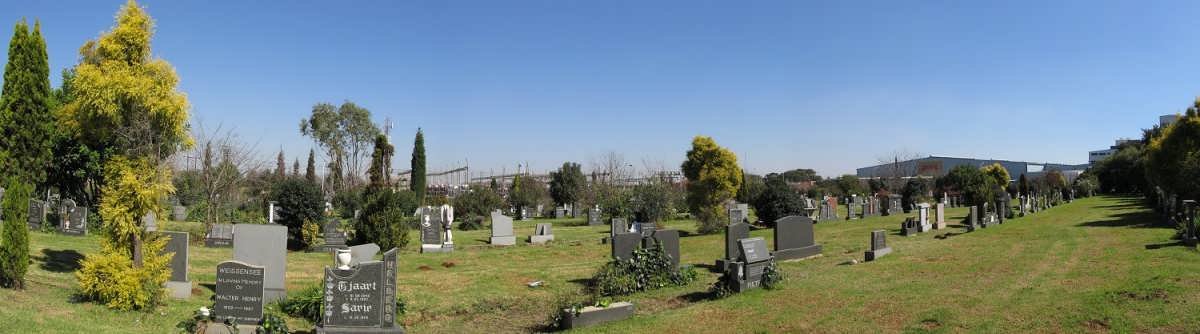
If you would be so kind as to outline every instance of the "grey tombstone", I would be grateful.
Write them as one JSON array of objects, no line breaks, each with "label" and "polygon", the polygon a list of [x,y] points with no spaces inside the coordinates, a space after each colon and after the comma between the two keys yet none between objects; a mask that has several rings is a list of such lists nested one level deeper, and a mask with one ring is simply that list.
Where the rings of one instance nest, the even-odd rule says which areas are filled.
[{"label": "grey tombstone", "polygon": [[505,216],[498,210],[491,212],[491,227],[492,233],[490,241],[490,245],[507,246],[511,246],[516,244],[516,239],[513,230],[513,222],[512,218]]},{"label": "grey tombstone", "polygon": [[346,240],[347,242],[346,234],[339,230],[340,224],[337,220],[330,219],[322,226],[324,241],[323,248],[327,251],[333,251],[337,249],[341,249],[347,247]]},{"label": "grey tombstone", "polygon": [[234,227],[234,260],[252,265],[265,267],[267,274],[264,284],[264,297],[267,302],[275,302],[286,297],[285,283],[286,279],[287,226],[272,224],[239,224]]},{"label": "grey tombstone", "polygon": [[205,247],[232,247],[233,245],[234,232],[233,225],[229,224],[213,224],[205,236]]},{"label": "grey tombstone", "polygon": [[834,220],[837,219],[836,214],[832,205],[828,200],[823,200],[820,209],[819,220],[822,221]]},{"label": "grey tombstone", "polygon": [[599,209],[595,208],[592,208],[587,210],[588,226],[596,226],[603,225],[601,218],[601,213]]},{"label": "grey tombstone", "polygon": [[636,222],[633,224],[634,232],[639,234],[645,237],[650,237],[657,228],[656,223],[646,223]]},{"label": "grey tombstone", "polygon": [[654,230],[652,237],[642,239],[643,247],[648,249],[661,246],[665,252],[671,259],[673,269],[679,269],[680,257],[679,230]]},{"label": "grey tombstone", "polygon": [[189,250],[189,235],[185,232],[166,231],[161,232],[169,238],[163,252],[172,254],[169,264],[171,270],[171,274],[169,280],[165,284],[168,291],[171,297],[179,299],[185,299],[190,297],[192,284],[188,278]]},{"label": "grey tombstone", "polygon": [[30,199],[29,204],[28,220],[27,224],[31,230],[40,230],[46,219],[46,207],[45,202],[34,199]]},{"label": "grey tombstone", "polygon": [[87,223],[88,208],[75,206],[73,201],[68,199],[67,202],[70,206],[64,206],[64,211],[62,222],[59,226],[59,232],[68,235],[82,236],[88,234]]},{"label": "grey tombstone", "polygon": [[761,283],[765,269],[774,261],[772,254],[767,249],[766,241],[760,237],[748,238],[739,240],[739,254],[738,261],[733,263],[727,273],[727,279],[732,279],[734,292],[742,292],[747,290],[761,287]]},{"label": "grey tombstone", "polygon": [[927,232],[933,230],[933,226],[930,222],[929,217],[929,207],[930,207],[928,203],[921,203],[917,205],[918,213],[918,224],[919,232]]},{"label": "grey tombstone", "polygon": [[1181,240],[1186,246],[1195,247],[1199,242],[1196,223],[1197,207],[1197,202],[1193,200],[1183,200],[1184,213],[1182,214],[1183,228],[1180,232],[1181,236]]},{"label": "grey tombstone", "polygon": [[535,233],[529,237],[529,242],[532,244],[544,244],[555,239],[551,229],[552,225],[548,223],[538,223],[535,228]]},{"label": "grey tombstone", "polygon": [[215,305],[213,312],[218,321],[230,320],[234,323],[246,325],[257,325],[263,317],[263,308],[265,301],[265,282],[269,275],[266,268],[237,261],[224,261],[217,265],[216,285],[214,297]]},{"label": "grey tombstone", "polygon": [[379,252],[380,248],[377,244],[371,243],[359,245],[349,247],[351,254],[351,260],[349,265],[353,266],[365,262],[372,261]]},{"label": "grey tombstone", "polygon": [[556,219],[563,219],[567,217],[567,209],[565,208],[560,206],[555,208],[554,213]]},{"label": "grey tombstone", "polygon": [[730,220],[730,224],[737,223],[747,222],[749,215],[749,208],[748,204],[742,203],[731,202],[726,205],[728,216]]},{"label": "grey tombstone", "polygon": [[944,229],[947,227],[945,219],[945,204],[941,202],[937,202],[935,206],[935,221],[933,225],[933,229]]},{"label": "grey tombstone", "polygon": [[612,218],[611,220],[610,233],[609,237],[611,238],[620,233],[627,233],[629,228],[624,218]]},{"label": "grey tombstone", "polygon": [[969,213],[967,218],[965,222],[966,228],[968,232],[973,231],[977,228],[978,210],[976,206],[969,206]]},{"label": "grey tombstone", "polygon": [[[886,230],[876,230],[871,232],[871,246],[870,250],[865,252],[865,261],[873,261],[885,255],[889,254],[892,250],[886,243]],[[938,205],[942,205],[942,203],[938,203]]]},{"label": "grey tombstone", "polygon": [[158,231],[156,221],[157,223],[157,215],[153,211],[149,211],[141,218],[145,231],[150,232]]},{"label": "grey tombstone", "polygon": [[317,333],[339,334],[350,333],[403,334],[404,329],[396,325],[396,276],[398,268],[396,256],[397,250],[393,248],[385,253],[382,261],[363,262],[346,271],[326,266],[324,277],[324,298],[322,299],[324,312],[320,323],[317,327]]},{"label": "grey tombstone", "polygon": [[613,237],[611,244],[612,248],[612,257],[617,260],[627,260],[632,258],[633,251],[637,248],[643,237],[639,234],[633,233],[620,233]]},{"label": "grey tombstone", "polygon": [[921,231],[917,220],[912,217],[907,217],[901,225],[900,231],[902,236],[912,236],[917,234]]},{"label": "grey tombstone", "polygon": [[815,243],[813,227],[813,221],[807,217],[801,216],[788,216],[778,219],[775,224],[774,233],[775,250],[772,254],[776,260],[782,261],[805,258],[821,254],[822,246]]},{"label": "grey tombstone", "polygon": [[719,271],[726,271],[732,263],[736,261],[739,253],[738,240],[749,238],[750,225],[742,223],[725,226],[725,254],[723,259],[716,260],[716,266]]},{"label": "grey tombstone", "polygon": [[172,219],[176,221],[187,221],[187,209],[185,206],[177,205],[173,206],[172,215]]},{"label": "grey tombstone", "polygon": [[855,208],[856,203],[853,203],[851,199],[850,201],[849,198],[846,204],[846,220],[852,220],[860,218],[855,214],[854,206]]},{"label": "grey tombstone", "polygon": [[443,228],[443,224],[441,221],[441,214],[438,208],[428,207],[419,208],[419,214],[421,234],[421,253],[433,253],[444,252],[442,236]]}]

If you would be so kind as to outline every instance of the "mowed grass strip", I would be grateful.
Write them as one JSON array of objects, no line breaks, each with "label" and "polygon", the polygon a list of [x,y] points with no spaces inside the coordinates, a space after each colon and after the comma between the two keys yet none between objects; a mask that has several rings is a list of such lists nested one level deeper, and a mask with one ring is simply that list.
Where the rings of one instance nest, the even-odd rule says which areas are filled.
[{"label": "mowed grass strip", "polygon": [[[1200,327],[1200,252],[1172,244],[1172,229],[1154,225],[1157,219],[1133,197],[1097,197],[1080,200],[998,226],[964,234],[959,222],[966,213],[966,208],[947,209],[949,229],[904,238],[897,233],[901,221],[914,213],[847,221],[820,222],[815,226],[817,241],[825,247],[821,257],[780,264],[787,278],[783,290],[754,291],[715,301],[706,299],[707,288],[719,275],[706,270],[723,252],[723,235],[695,235],[693,221],[671,221],[665,225],[681,230],[682,263],[696,265],[701,277],[693,284],[623,297],[637,303],[637,315],[629,320],[581,330],[587,332],[729,333],[734,332],[1012,332],[1188,332]],[[597,267],[609,259],[609,246],[599,242],[608,232],[608,226],[587,227],[581,219],[548,219],[514,223],[520,245],[502,248],[487,246],[490,230],[455,231],[456,251],[449,254],[417,254],[416,239],[401,255],[398,285],[409,309],[402,322],[410,332],[485,333],[538,331],[550,316],[560,295],[577,293]],[[216,263],[231,258],[231,249],[206,248],[193,239],[190,273],[195,286],[193,299],[172,302],[153,313],[111,311],[99,305],[72,301],[78,257],[99,251],[97,236],[73,237],[36,232],[31,235],[32,260],[27,291],[0,290],[0,323],[17,332],[70,333],[165,333],[199,307],[210,304]],[[318,282],[331,257],[324,253],[289,252],[288,289],[296,291]],[[893,253],[875,262],[845,265],[851,258],[861,261],[872,230],[886,229]],[[554,223],[555,243],[533,247],[523,243],[539,221]],[[165,229],[196,229],[195,223],[169,222]],[[289,319],[292,329],[308,330],[313,326],[301,319]],[[762,229],[750,234],[772,240],[772,230]],[[539,279],[547,284],[533,289],[525,284]]]}]

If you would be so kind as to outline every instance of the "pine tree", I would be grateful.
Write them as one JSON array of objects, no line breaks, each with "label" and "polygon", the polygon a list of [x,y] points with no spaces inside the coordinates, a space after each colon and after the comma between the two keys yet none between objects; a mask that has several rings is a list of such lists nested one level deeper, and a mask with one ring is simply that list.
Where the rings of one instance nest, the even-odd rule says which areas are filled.
[{"label": "pine tree", "polygon": [[427,183],[426,185],[426,162],[423,133],[419,127],[414,140],[414,145],[412,153],[411,166],[411,175],[410,189],[416,193],[417,202],[424,206]]},{"label": "pine tree", "polygon": [[17,22],[9,47],[8,61],[5,67],[3,89],[0,95],[0,152],[0,170],[36,186],[41,186],[45,183],[47,176],[45,167],[51,162],[54,145],[52,136],[55,132],[55,120],[50,111],[51,93],[46,45],[40,32],[40,23],[36,23],[31,33],[25,21]]},{"label": "pine tree", "polygon": [[282,149],[277,156],[277,161],[276,176],[280,179],[286,178],[286,166],[285,157]]},{"label": "pine tree", "polygon": [[315,163],[314,150],[310,149],[310,152],[308,156],[305,178],[310,182],[316,184],[317,182],[316,170]]},{"label": "pine tree", "polygon": [[300,164],[298,159],[297,157],[294,161],[293,165],[292,174],[293,177],[297,177],[299,176],[299,172]]},{"label": "pine tree", "polygon": [[394,147],[388,141],[387,136],[383,135],[378,135],[374,143],[374,149],[368,170],[369,180],[369,187],[376,190],[386,188],[390,185],[390,180],[391,162],[394,152]]},{"label": "pine tree", "polygon": [[3,218],[2,226],[0,226],[0,286],[18,289],[24,289],[24,278],[29,262],[29,231],[26,223],[28,210],[26,205],[29,201],[31,188],[22,182],[14,180],[7,185],[0,206]]}]

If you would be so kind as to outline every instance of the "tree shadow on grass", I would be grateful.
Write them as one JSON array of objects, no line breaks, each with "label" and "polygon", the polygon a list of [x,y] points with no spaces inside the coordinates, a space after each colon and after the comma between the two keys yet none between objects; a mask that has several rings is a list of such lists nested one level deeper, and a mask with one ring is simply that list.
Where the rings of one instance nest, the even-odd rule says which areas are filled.
[{"label": "tree shadow on grass", "polygon": [[64,250],[42,249],[42,258],[43,262],[40,266],[41,269],[53,272],[63,273],[77,271],[81,266],[80,262],[84,259],[83,255],[74,250]]},{"label": "tree shadow on grass", "polygon": [[1158,216],[1148,211],[1135,212],[1123,213],[1109,216],[1110,219],[1084,222],[1075,225],[1082,227],[1121,227],[1144,228],[1175,228],[1168,224],[1164,224]]},{"label": "tree shadow on grass", "polygon": [[708,290],[702,291],[696,291],[685,294],[677,298],[688,303],[695,303],[707,301],[716,299],[716,295],[714,291]]},{"label": "tree shadow on grass", "polygon": [[215,294],[215,283],[200,283],[199,286],[205,288],[209,290],[213,293]]},{"label": "tree shadow on grass", "polygon": [[580,278],[576,279],[568,280],[569,283],[574,283],[586,288],[590,286],[592,279],[590,278]]},{"label": "tree shadow on grass", "polygon": [[1150,250],[1154,250],[1169,247],[1190,247],[1182,241],[1176,241],[1172,242],[1155,244],[1149,244],[1145,245],[1145,249]]}]

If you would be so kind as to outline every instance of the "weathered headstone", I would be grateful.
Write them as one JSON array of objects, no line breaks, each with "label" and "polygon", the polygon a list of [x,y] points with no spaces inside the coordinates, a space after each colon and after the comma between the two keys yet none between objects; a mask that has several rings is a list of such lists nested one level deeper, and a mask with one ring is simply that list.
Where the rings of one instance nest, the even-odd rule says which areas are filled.
[{"label": "weathered headstone", "polygon": [[613,237],[611,244],[612,248],[612,258],[619,260],[627,260],[631,258],[634,250],[638,247],[643,237],[639,234],[635,233],[620,233]]},{"label": "weathered headstone", "polygon": [[554,213],[556,219],[562,219],[567,218],[568,212],[566,208],[561,206],[555,208]]},{"label": "weathered headstone", "polygon": [[679,267],[680,259],[679,230],[657,230],[653,232],[652,237],[644,238],[642,239],[643,247],[648,249],[656,247],[660,245],[668,256],[671,257],[672,267],[676,269]]},{"label": "weathered headstone", "polygon": [[[886,230],[876,230],[871,232],[871,249],[865,252],[865,261],[871,261],[888,254],[893,250],[886,244]],[[942,205],[942,203],[938,203],[938,205]]]},{"label": "weathered headstone", "polygon": [[507,246],[516,245],[516,239],[513,230],[513,222],[512,218],[505,216],[498,210],[491,212],[491,223],[492,235],[490,241],[490,245]]},{"label": "weathered headstone", "polygon": [[323,316],[320,324],[317,328],[317,333],[337,334],[342,333],[374,333],[403,334],[404,329],[396,325],[396,279],[398,264],[396,256],[398,250],[394,248],[384,253],[383,261],[373,261],[363,262],[348,270],[326,267],[324,278]]},{"label": "weathered headstone", "polygon": [[777,220],[774,229],[774,238],[775,250],[772,254],[776,260],[781,261],[805,258],[821,254],[822,246],[815,243],[812,219],[802,216],[787,216]]},{"label": "weathered headstone", "polygon": [[930,207],[928,203],[921,203],[917,205],[918,213],[918,224],[919,232],[927,232],[933,230],[933,226],[930,222],[929,217],[929,207]]},{"label": "weathered headstone", "polygon": [[934,229],[945,229],[947,226],[945,220],[945,204],[939,201],[936,205],[935,215],[936,215],[935,221],[933,225]]},{"label": "weathered headstone", "polygon": [[828,199],[822,201],[820,208],[819,221],[825,221],[836,220],[837,216],[833,205]]},{"label": "weathered headstone", "polygon": [[749,215],[749,208],[748,204],[742,203],[731,202],[726,205],[728,216],[730,220],[730,224],[734,223],[743,222],[747,222]]},{"label": "weathered headstone", "polygon": [[354,266],[364,262],[373,261],[375,256],[379,253],[380,247],[374,243],[368,243],[349,247],[351,254],[351,260],[349,264],[350,266]]},{"label": "weathered headstone", "polygon": [[285,283],[286,279],[287,226],[272,224],[239,224],[234,226],[234,260],[252,265],[265,267],[267,274],[264,284],[264,297],[267,302],[275,302],[286,297]]},{"label": "weathered headstone", "polygon": [[59,226],[59,232],[63,234],[80,236],[87,235],[88,231],[87,226],[88,207],[77,207],[73,200],[67,199],[61,212],[62,218],[62,222]]},{"label": "weathered headstone", "polygon": [[190,297],[192,285],[188,277],[189,253],[189,236],[187,232],[164,231],[163,233],[168,239],[166,246],[162,252],[173,254],[169,263],[171,274],[168,281],[165,284],[170,296],[179,299],[185,299]]},{"label": "weathered headstone", "polygon": [[28,221],[28,225],[31,230],[40,230],[45,222],[46,220],[46,206],[44,201],[34,199],[30,199],[29,204]]},{"label": "weathered headstone", "polygon": [[914,236],[920,232],[920,228],[919,223],[915,218],[911,217],[906,217],[904,222],[901,225],[900,231],[902,236]]},{"label": "weathered headstone", "polygon": [[529,242],[532,244],[544,244],[555,239],[551,229],[552,225],[548,223],[538,223],[535,228],[535,233],[530,236]]},{"label": "weathered headstone", "polygon": [[725,227],[725,254],[723,259],[716,260],[716,266],[719,271],[723,271],[727,270],[730,264],[736,261],[739,254],[738,240],[749,238],[750,225],[741,223],[729,225]]},{"label": "weathered headstone", "polygon": [[176,221],[187,221],[187,209],[185,206],[177,205],[173,206],[172,215],[172,219]]},{"label": "weathered headstone", "polygon": [[588,225],[591,226],[596,226],[603,225],[601,218],[601,211],[597,208],[592,208],[587,211]]},{"label": "weathered headstone", "polygon": [[152,232],[157,231],[157,215],[153,211],[149,211],[142,217],[142,221],[143,227],[147,232]]},{"label": "weathered headstone", "polygon": [[214,298],[215,302],[214,314],[219,322],[228,319],[237,324],[256,325],[260,322],[263,316],[263,308],[265,300],[265,284],[268,274],[264,267],[244,263],[237,261],[225,261],[217,265],[216,285]]},{"label": "weathered headstone", "polygon": [[419,209],[419,214],[421,234],[420,233],[421,247],[421,253],[435,253],[444,252],[442,236],[443,234],[443,224],[441,221],[441,212],[435,208],[427,206]]},{"label": "weathered headstone", "polygon": [[629,228],[627,225],[625,218],[612,218],[610,228],[610,238],[620,233],[628,233]]},{"label": "weathered headstone", "polygon": [[345,233],[339,230],[340,224],[337,220],[331,219],[326,222],[322,227],[324,240],[324,250],[329,251],[345,248],[347,239]]},{"label": "weathered headstone", "polygon": [[233,247],[234,230],[233,225],[229,224],[213,224],[205,236],[205,247]]},{"label": "weathered headstone", "polygon": [[977,223],[978,215],[978,207],[971,205],[973,206],[969,206],[969,212],[968,216],[965,221],[965,227],[968,232],[974,231],[978,226],[978,221]]},{"label": "weathered headstone", "polygon": [[772,255],[767,249],[766,241],[760,237],[739,240],[739,256],[737,261],[732,263],[726,274],[735,292],[742,292],[747,290],[761,287],[761,284],[765,270],[774,260]]},{"label": "weathered headstone", "polygon": [[633,224],[634,232],[639,234],[643,236],[643,237],[647,237],[651,236],[653,232],[657,229],[656,223],[648,223],[636,222]]}]

